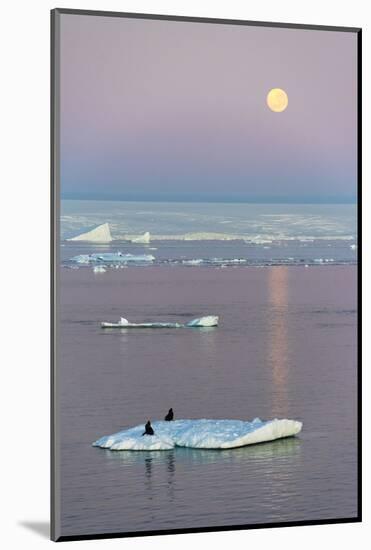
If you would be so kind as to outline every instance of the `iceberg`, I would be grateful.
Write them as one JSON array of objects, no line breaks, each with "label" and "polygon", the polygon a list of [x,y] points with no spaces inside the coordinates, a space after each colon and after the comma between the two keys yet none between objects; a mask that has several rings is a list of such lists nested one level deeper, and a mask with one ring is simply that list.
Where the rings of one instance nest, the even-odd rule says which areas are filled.
[{"label": "iceberg", "polygon": [[185,324],[180,323],[176,322],[155,322],[133,323],[122,317],[121,317],[119,321],[115,323],[109,322],[102,322],[101,325],[102,328],[167,328],[193,328],[210,327],[214,327],[218,326],[219,317],[210,315],[194,319]]},{"label": "iceberg", "polygon": [[123,254],[120,252],[115,253],[106,253],[82,254],[71,258],[71,261],[75,262],[79,264],[102,263],[124,264],[131,263],[143,263],[152,262],[156,259],[153,255],[149,255],[143,254],[139,255],[129,254]]},{"label": "iceberg", "polygon": [[71,241],[80,241],[102,243],[108,243],[112,242],[112,236],[111,238],[110,228],[108,223],[104,223],[87,232],[81,234],[66,240]]},{"label": "iceberg", "polygon": [[94,442],[93,446],[116,451],[124,451],[131,450],[136,451],[167,450],[177,447],[183,447],[197,449],[231,449],[259,443],[266,442],[297,435],[301,431],[303,424],[299,421],[287,419],[277,419],[266,421],[256,418],[252,421],[230,420],[198,419],[194,420],[158,421],[151,423],[155,433],[152,437],[148,435],[143,436],[144,426],[143,424],[101,438]]},{"label": "iceberg", "polygon": [[150,234],[148,231],[144,233],[144,234],[134,238],[130,241],[133,243],[143,244],[147,244],[150,243]]}]

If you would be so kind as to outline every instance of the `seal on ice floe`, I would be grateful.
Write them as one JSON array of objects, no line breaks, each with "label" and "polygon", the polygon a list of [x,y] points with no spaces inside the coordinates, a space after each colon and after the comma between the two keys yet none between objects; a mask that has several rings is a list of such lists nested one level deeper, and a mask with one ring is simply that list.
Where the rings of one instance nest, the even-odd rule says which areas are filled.
[{"label": "seal on ice floe", "polygon": [[173,421],[174,419],[174,415],[173,410],[174,409],[170,408],[167,414],[164,419],[166,421]]},{"label": "seal on ice floe", "polygon": [[142,436],[147,435],[153,436],[154,435],[154,431],[151,425],[151,423],[149,419],[145,425],[145,430],[142,435]]}]

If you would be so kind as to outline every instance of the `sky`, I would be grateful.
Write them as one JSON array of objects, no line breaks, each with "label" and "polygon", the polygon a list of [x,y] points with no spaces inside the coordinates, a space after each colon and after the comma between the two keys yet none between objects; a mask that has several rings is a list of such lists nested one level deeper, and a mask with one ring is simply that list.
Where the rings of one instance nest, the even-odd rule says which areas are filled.
[{"label": "sky", "polygon": [[[356,33],[122,18],[61,14],[60,130],[61,198],[131,200],[294,202],[354,202],[356,197],[357,171],[357,39]],[[271,112],[266,103],[267,92],[274,87],[285,89],[289,100],[287,109],[280,113]]]}]

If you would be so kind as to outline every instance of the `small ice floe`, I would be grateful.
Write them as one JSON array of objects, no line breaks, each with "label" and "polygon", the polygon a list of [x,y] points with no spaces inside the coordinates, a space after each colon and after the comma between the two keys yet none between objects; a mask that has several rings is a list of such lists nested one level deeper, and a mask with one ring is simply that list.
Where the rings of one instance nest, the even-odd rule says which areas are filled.
[{"label": "small ice floe", "polygon": [[106,266],[100,265],[98,265],[93,267],[93,272],[96,273],[105,273],[107,271],[105,267]]},{"label": "small ice floe", "polygon": [[79,255],[74,257],[69,260],[78,264],[85,264],[89,265],[91,261],[90,256],[91,255]]},{"label": "small ice floe", "polygon": [[243,240],[245,244],[253,244],[258,245],[267,244],[271,244],[273,243],[272,239],[263,237],[260,235],[256,235],[256,236],[249,238],[244,238]]},{"label": "small ice floe", "polygon": [[218,326],[219,318],[218,316],[210,315],[194,319],[185,324],[176,322],[155,322],[135,323],[129,322],[126,318],[121,317],[119,321],[115,323],[109,322],[102,322],[101,325],[102,328],[148,328],[193,328],[210,327],[214,327]]},{"label": "small ice floe", "polygon": [[202,259],[189,259],[185,260],[182,260],[182,264],[187,265],[199,265],[203,263],[205,261]]},{"label": "small ice floe", "polygon": [[350,247],[352,250],[356,250],[357,248],[357,244],[351,244]]},{"label": "small ice floe", "polygon": [[324,258],[317,258],[319,259],[314,259],[313,261],[318,264],[331,263],[333,263],[335,260],[332,258],[328,258],[322,259]]},{"label": "small ice floe", "polygon": [[224,419],[220,420],[208,419],[161,421],[151,422],[155,435],[142,435],[144,431],[143,424],[100,438],[91,445],[114,451],[122,451],[133,450],[137,451],[168,450],[177,447],[182,447],[198,449],[229,449],[295,436],[302,430],[302,422],[288,419],[277,419],[266,421],[257,418],[252,421],[232,420]]}]

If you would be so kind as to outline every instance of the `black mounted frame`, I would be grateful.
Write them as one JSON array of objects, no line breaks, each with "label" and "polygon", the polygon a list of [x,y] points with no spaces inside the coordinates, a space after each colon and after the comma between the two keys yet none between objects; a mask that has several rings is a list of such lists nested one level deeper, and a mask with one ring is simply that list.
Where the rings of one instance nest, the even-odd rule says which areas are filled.
[{"label": "black mounted frame", "polygon": [[[57,8],[51,11],[51,287],[51,464],[51,539],[58,542],[65,541],[116,538],[204,532],[213,532],[295,526],[362,522],[362,517],[362,336],[362,129],[362,28],[263,22],[227,19],[190,17],[102,11]],[[60,234],[59,219],[60,166],[59,145],[60,104],[59,99],[59,71],[60,18],[62,14],[175,21],[251,26],[256,27],[269,27],[355,33],[357,37],[357,221],[358,243],[357,292],[358,307],[357,312],[357,340],[358,344],[357,355],[357,401],[358,431],[357,435],[358,449],[358,469],[357,473],[358,489],[358,508],[357,517],[283,522],[272,523],[177,529],[130,532],[119,532],[65,536],[60,534],[56,524],[59,503],[57,497],[59,491],[58,458],[57,448],[58,436],[56,425],[56,407],[57,403],[56,380],[56,371],[57,329],[58,325],[57,318],[58,292],[59,238]]]}]

